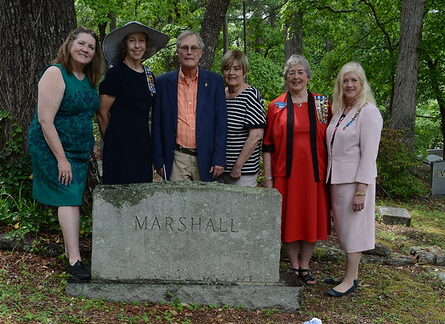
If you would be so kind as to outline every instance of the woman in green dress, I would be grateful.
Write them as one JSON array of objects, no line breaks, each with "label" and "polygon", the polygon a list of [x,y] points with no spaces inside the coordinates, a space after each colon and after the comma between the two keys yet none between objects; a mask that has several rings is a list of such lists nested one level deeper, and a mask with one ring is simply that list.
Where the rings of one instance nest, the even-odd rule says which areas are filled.
[{"label": "woman in green dress", "polygon": [[33,196],[40,202],[44,204],[58,207],[58,219],[62,229],[65,247],[65,253],[69,261],[67,272],[77,279],[86,279],[90,278],[90,272],[81,262],[79,246],[79,233],[80,213],[79,208],[81,204],[88,171],[88,164],[94,144],[92,118],[99,105],[99,100],[96,87],[100,74],[101,59],[97,36],[89,29],[79,27],[71,32],[59,49],[58,54],[52,63],[44,69],[38,84],[38,99],[36,112],[28,130],[28,144],[33,166]]}]

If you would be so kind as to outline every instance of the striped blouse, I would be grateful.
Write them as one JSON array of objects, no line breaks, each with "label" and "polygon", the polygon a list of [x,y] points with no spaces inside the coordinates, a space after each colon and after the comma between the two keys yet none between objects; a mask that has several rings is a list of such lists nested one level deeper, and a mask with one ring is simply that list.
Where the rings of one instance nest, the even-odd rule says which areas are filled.
[{"label": "striped blouse", "polygon": [[[260,128],[265,128],[265,117],[263,104],[263,100],[259,91],[255,88],[250,86],[235,97],[226,99],[227,105],[227,120],[228,124],[226,154],[226,165],[225,172],[230,173],[249,135],[249,129]],[[250,175],[257,174],[259,170],[259,165],[261,149],[261,140],[252,154],[242,167],[241,171],[242,175]]]}]

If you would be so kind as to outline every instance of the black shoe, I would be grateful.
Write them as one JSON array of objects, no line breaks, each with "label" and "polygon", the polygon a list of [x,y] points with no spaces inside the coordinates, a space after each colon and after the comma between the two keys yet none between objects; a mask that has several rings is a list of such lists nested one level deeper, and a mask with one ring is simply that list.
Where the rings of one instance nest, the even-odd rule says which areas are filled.
[{"label": "black shoe", "polygon": [[329,296],[336,297],[341,297],[352,293],[355,292],[358,287],[359,283],[358,280],[354,280],[353,285],[347,291],[343,292],[339,292],[334,289],[330,289],[327,293]]},{"label": "black shoe", "polygon": [[73,278],[81,280],[85,280],[90,279],[91,275],[89,269],[86,267],[78,260],[74,265],[70,265],[70,263],[67,267],[67,271]]},{"label": "black shoe", "polygon": [[[309,270],[310,269],[300,269],[302,268],[298,269],[298,274],[299,278],[307,285],[312,285],[316,284],[316,280]],[[303,274],[304,273],[306,274]]]}]

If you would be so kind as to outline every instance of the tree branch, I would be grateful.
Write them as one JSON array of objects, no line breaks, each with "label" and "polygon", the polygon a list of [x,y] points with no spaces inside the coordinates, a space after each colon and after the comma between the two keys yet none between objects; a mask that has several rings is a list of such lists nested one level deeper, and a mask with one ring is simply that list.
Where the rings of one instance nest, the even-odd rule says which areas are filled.
[{"label": "tree branch", "polygon": [[375,8],[369,1],[365,0],[359,0],[363,3],[368,6],[371,10],[377,25],[380,29],[384,35],[386,39],[387,45],[388,43],[388,48],[390,52],[393,52],[394,48],[390,37],[388,33],[385,29],[383,25],[380,21],[375,9]]},{"label": "tree branch", "polygon": [[434,116],[428,116],[420,115],[416,114],[416,117],[423,118],[431,119],[435,119],[438,117]]},{"label": "tree branch", "polygon": [[321,10],[327,10],[334,13],[349,13],[356,12],[359,10],[355,9],[335,9],[330,6],[327,5],[323,6],[318,6],[314,5],[315,8]]}]

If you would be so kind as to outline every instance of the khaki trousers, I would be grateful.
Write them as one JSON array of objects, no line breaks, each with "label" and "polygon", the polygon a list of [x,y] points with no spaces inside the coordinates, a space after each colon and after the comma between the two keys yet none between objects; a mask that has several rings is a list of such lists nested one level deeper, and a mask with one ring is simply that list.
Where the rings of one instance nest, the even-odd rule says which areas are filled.
[{"label": "khaki trousers", "polygon": [[172,181],[201,181],[201,178],[198,165],[197,156],[195,155],[191,155],[177,151],[175,151],[173,165],[171,174],[170,179]]}]

